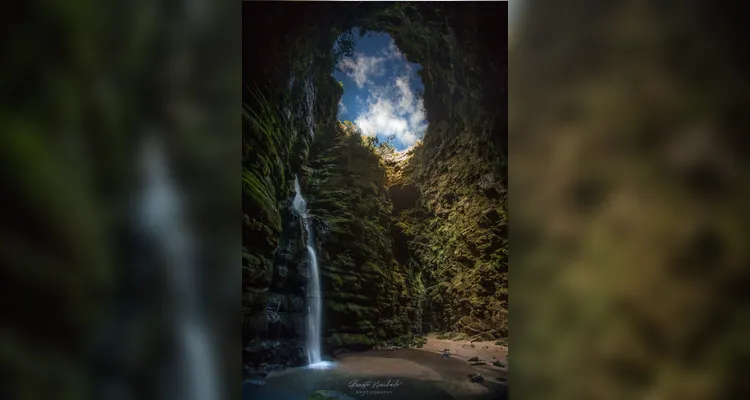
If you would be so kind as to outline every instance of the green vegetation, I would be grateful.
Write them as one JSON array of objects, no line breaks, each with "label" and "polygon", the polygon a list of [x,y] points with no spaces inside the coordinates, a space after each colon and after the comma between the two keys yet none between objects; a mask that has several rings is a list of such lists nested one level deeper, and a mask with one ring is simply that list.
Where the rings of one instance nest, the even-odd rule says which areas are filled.
[{"label": "green vegetation", "polygon": [[[421,143],[416,146],[410,158],[400,162],[386,161],[391,196],[395,209],[392,222],[396,236],[409,251],[395,255],[400,262],[420,272],[426,288],[428,322],[432,330],[452,330],[464,333],[467,338],[489,340],[507,336],[508,283],[507,278],[507,158],[503,141],[505,129],[501,108],[505,104],[492,104],[494,93],[487,89],[486,73],[480,65],[480,51],[474,44],[460,41],[473,29],[462,16],[450,16],[440,7],[425,8],[417,3],[399,3],[365,20],[363,31],[378,30],[388,32],[408,59],[421,65],[420,75],[425,87],[423,96],[429,126]],[[452,23],[466,30],[456,32]]]},{"label": "green vegetation", "polygon": [[446,339],[452,339],[458,334],[455,332],[448,332],[446,333],[442,333],[438,335],[437,334],[437,339],[445,340]]},{"label": "green vegetation", "polygon": [[[328,53],[319,50],[308,40],[300,38],[289,44],[289,53],[284,55],[290,64],[290,74],[283,80],[296,82],[292,87],[247,84],[243,108],[243,150],[242,177],[243,199],[243,336],[245,340],[255,340],[267,327],[265,311],[269,294],[287,294],[299,285],[297,268],[304,255],[298,252],[304,242],[298,221],[291,220],[286,203],[293,191],[294,176],[306,163],[312,134],[316,128],[323,128],[335,118],[335,106],[343,90],[338,84],[326,91],[332,80],[329,71],[319,70],[320,66],[333,66]],[[291,279],[286,283],[291,270]],[[282,314],[283,320],[289,317]]]},{"label": "green vegetation", "polygon": [[[451,332],[438,337],[477,341],[507,338],[507,164],[504,113],[505,103],[495,92],[494,83],[506,85],[500,73],[488,67],[477,44],[467,38],[477,33],[469,15],[452,16],[446,9],[452,5],[400,3],[332,5],[320,14],[333,24],[327,27],[311,26],[299,27],[299,34],[287,37],[293,49],[284,53],[295,79],[293,87],[305,87],[303,81],[314,83],[315,100],[312,109],[314,120],[312,140],[298,133],[306,131],[304,113],[292,112],[290,121],[282,110],[307,103],[304,94],[282,85],[287,80],[279,78],[275,93],[276,109],[257,99],[252,127],[260,156],[247,162],[243,178],[248,207],[253,209],[245,229],[269,244],[261,249],[257,242],[246,244],[246,268],[254,269],[247,285],[280,293],[294,291],[290,283],[272,283],[281,270],[278,262],[270,262],[281,249],[295,262],[282,265],[303,265],[305,255],[290,251],[303,237],[299,225],[284,220],[284,207],[288,207],[291,179],[298,174],[313,219],[325,298],[326,325],[324,333],[328,347],[366,347],[385,342],[400,347],[422,347],[426,331]],[[345,88],[330,75],[340,59],[351,55],[357,32],[360,36],[372,31],[388,32],[411,62],[420,63],[428,128],[422,140],[406,157],[395,153],[392,137],[384,141],[363,135],[351,121],[336,122],[337,105]],[[245,295],[248,308],[251,300],[262,305],[262,294]],[[261,315],[261,309],[246,312]]]},{"label": "green vegetation", "polygon": [[386,174],[382,161],[377,153],[377,143],[370,138],[364,137],[354,125],[347,121],[316,135],[311,152],[308,202],[315,215],[328,223],[330,233],[320,235],[320,263],[324,273],[324,290],[329,301],[328,326],[332,333],[343,332],[362,333],[373,340],[391,338],[420,329],[419,306],[412,301],[420,295],[406,282],[414,273],[395,263],[392,255],[390,229],[391,205],[386,184]]}]

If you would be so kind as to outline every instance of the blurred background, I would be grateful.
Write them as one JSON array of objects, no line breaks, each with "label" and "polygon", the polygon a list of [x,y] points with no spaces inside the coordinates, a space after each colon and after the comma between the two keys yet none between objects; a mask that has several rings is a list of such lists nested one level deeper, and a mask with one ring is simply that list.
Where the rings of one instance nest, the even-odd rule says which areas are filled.
[{"label": "blurred background", "polygon": [[510,207],[514,223],[511,229],[510,330],[514,339],[511,399],[748,399],[750,355],[750,311],[747,286],[750,281],[750,208],[748,115],[748,42],[742,32],[744,14],[736,6],[724,1],[575,1],[570,2],[512,1],[509,63]]},{"label": "blurred background", "polygon": [[[239,3],[191,1],[104,3],[71,0],[66,2],[21,2],[3,11],[0,74],[0,171],[2,178],[0,245],[0,399],[64,399],[231,398],[240,394],[240,245],[239,214],[240,118]],[[511,233],[514,353],[511,397],[522,399],[748,399],[750,355],[749,267],[750,187],[748,183],[747,88],[748,53],[739,3],[696,1],[572,1],[561,4],[529,0],[511,0],[509,124],[510,140],[510,206],[514,223]]]},{"label": "blurred background", "polygon": [[62,2],[33,1],[20,3],[1,13],[2,45],[0,68],[0,172],[2,179],[0,234],[0,399],[220,399],[240,397],[240,194],[237,182],[240,176],[240,2],[174,1],[96,2],[75,0]]}]

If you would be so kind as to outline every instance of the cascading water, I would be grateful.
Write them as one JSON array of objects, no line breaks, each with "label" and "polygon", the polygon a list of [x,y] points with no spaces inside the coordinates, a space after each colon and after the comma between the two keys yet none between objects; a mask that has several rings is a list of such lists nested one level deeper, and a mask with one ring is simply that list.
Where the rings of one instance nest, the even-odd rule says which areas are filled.
[{"label": "cascading water", "polygon": [[306,202],[301,193],[298,177],[295,177],[295,196],[293,200],[293,206],[295,210],[301,217],[307,233],[307,245],[310,269],[310,276],[307,287],[308,309],[308,320],[307,327],[306,344],[309,366],[316,368],[326,367],[327,363],[323,362],[321,356],[321,341],[322,309],[319,271],[313,236],[312,227],[307,213]]},{"label": "cascading water", "polygon": [[189,231],[185,227],[181,209],[182,203],[170,178],[165,155],[160,143],[151,138],[145,144],[142,151],[145,180],[145,188],[139,200],[139,219],[144,233],[150,235],[159,247],[163,255],[171,292],[171,299],[175,305],[173,325],[177,343],[176,376],[173,386],[167,389],[174,398],[190,400],[214,400],[220,397],[215,363],[212,354],[212,340],[205,319],[205,312],[200,302],[196,265],[190,251],[193,247]]}]

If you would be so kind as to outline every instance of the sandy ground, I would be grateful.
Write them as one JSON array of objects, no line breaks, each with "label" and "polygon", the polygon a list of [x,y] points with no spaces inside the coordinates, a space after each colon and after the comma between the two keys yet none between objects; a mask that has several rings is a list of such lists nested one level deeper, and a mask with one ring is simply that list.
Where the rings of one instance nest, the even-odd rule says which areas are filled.
[{"label": "sandy ground", "polygon": [[[506,386],[508,373],[507,363],[508,347],[495,345],[495,341],[479,342],[472,343],[468,340],[457,340],[437,339],[437,334],[429,334],[425,346],[417,349],[402,349],[395,351],[373,351],[359,355],[342,356],[339,367],[342,372],[375,376],[393,375],[441,383],[437,385],[458,398],[487,395],[492,392],[489,387],[499,385]],[[469,373],[481,373],[485,379],[485,386],[470,382],[467,378]],[[451,355],[451,359],[435,359],[434,354],[442,355],[447,348]],[[477,357],[487,364],[474,366],[467,360]],[[501,368],[492,364],[496,361],[502,362],[505,366]],[[421,352],[426,353],[424,357],[417,355]]]},{"label": "sandy ground", "polygon": [[427,336],[427,343],[420,349],[435,352],[442,353],[444,349],[448,349],[452,357],[465,361],[474,357],[478,357],[490,364],[497,360],[501,361],[503,364],[507,364],[506,359],[508,352],[508,347],[495,345],[493,341],[471,343],[467,340],[460,340],[456,341],[447,339],[437,339],[437,334],[432,333]]},{"label": "sandy ground", "polygon": [[433,369],[421,363],[404,358],[388,358],[392,355],[401,355],[398,353],[384,353],[380,355],[375,354],[371,356],[348,355],[342,356],[339,366],[339,371],[343,373],[356,374],[371,376],[385,376],[390,375],[430,381],[438,381],[442,379],[441,375]]},{"label": "sandy ground", "polygon": [[[458,341],[437,339],[435,334],[430,334],[426,344],[421,348],[374,350],[358,353],[345,353],[335,359],[335,368],[317,371],[301,368],[295,368],[274,372],[267,376],[267,385],[243,387],[243,399],[264,400],[305,400],[316,390],[322,389],[339,391],[355,398],[361,398],[356,390],[348,386],[352,381],[369,382],[374,380],[403,382],[390,394],[364,396],[367,400],[396,400],[400,399],[417,400],[493,400],[502,399],[507,386],[507,367],[498,367],[491,364],[498,360],[506,364],[507,346],[498,346],[491,342],[481,342],[471,343],[465,340]],[[469,374],[480,373],[485,378],[482,383],[471,382]],[[488,365],[472,366],[468,359],[477,357]],[[441,356],[445,348],[451,352],[450,359]]]},{"label": "sandy ground", "polygon": [[[493,378],[488,372],[468,365],[468,362],[457,359],[444,359],[431,352],[420,351],[415,349],[398,349],[389,351],[376,351],[365,354],[348,354],[340,357],[339,371],[344,373],[376,377],[394,377],[405,378],[429,382],[450,394],[455,398],[462,399],[478,398],[476,399],[495,398],[492,394],[497,392],[498,386],[504,384],[503,380]],[[471,382],[467,375],[477,372],[484,374],[486,381],[481,384]]]},{"label": "sandy ground", "polygon": [[[271,373],[267,377],[267,385],[254,387],[250,385],[243,390],[243,398],[257,400],[304,400],[317,389],[335,390],[357,399],[378,400],[493,400],[502,399],[506,386],[507,370],[491,365],[492,358],[485,355],[495,353],[498,349],[489,352],[480,345],[471,350],[462,348],[463,342],[453,342],[446,344],[433,338],[433,342],[428,339],[429,345],[421,349],[372,350],[359,353],[347,353],[335,358],[335,367],[329,370],[313,371],[303,368],[294,368]],[[360,382],[383,381],[403,382],[389,394],[360,396],[356,390],[347,386],[356,379]],[[487,366],[471,366],[467,359],[475,355],[489,362]],[[442,349],[457,347],[457,357],[441,358]],[[471,382],[468,375],[479,372],[486,379],[480,383]],[[498,353],[504,360],[504,353]]]},{"label": "sandy ground", "polygon": [[[504,346],[494,345],[495,341],[478,342],[472,343],[468,340],[463,340],[437,339],[437,334],[432,333],[427,335],[427,342],[420,350],[429,352],[442,354],[445,349],[449,350],[451,358],[463,361],[468,365],[470,364],[469,359],[477,357],[488,365],[476,366],[469,366],[490,381],[496,383],[507,384],[508,368],[507,355],[508,357],[508,346]],[[505,366],[499,367],[492,364],[496,361],[501,361]]]}]

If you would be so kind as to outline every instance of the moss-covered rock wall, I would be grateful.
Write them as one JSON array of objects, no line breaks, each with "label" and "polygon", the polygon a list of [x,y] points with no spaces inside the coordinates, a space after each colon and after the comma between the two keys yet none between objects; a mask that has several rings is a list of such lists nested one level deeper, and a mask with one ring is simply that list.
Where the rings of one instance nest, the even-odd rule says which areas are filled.
[{"label": "moss-covered rock wall", "polygon": [[[427,289],[427,320],[432,330],[458,331],[474,337],[489,339],[507,336],[508,283],[507,278],[507,151],[506,104],[507,72],[505,52],[486,44],[492,17],[502,16],[505,9],[493,8],[398,4],[369,20],[365,26],[369,29],[387,31],[409,60],[423,66],[419,72],[424,85],[424,105],[429,126],[422,141],[407,161],[399,163],[389,183],[396,208],[394,215],[394,237],[408,253],[401,257],[402,265],[410,265],[423,274]],[[507,43],[504,29],[494,33],[502,47]]]},{"label": "moss-covered rock wall", "polygon": [[296,29],[268,24],[274,19],[255,19],[270,33],[266,40],[250,36],[265,58],[246,62],[243,99],[243,165],[242,176],[243,202],[242,307],[244,362],[258,369],[262,363],[264,368],[302,364],[305,358],[300,339],[304,331],[306,310],[304,288],[308,278],[304,226],[291,205],[295,177],[307,161],[310,143],[316,130],[331,124],[335,115],[335,106],[342,93],[320,89],[329,84],[333,61],[329,51],[320,51],[321,47],[330,49],[333,40],[322,46],[319,41],[331,36],[312,34],[306,24],[295,25]]},{"label": "moss-covered rock wall", "polygon": [[362,347],[421,331],[420,304],[413,304],[420,291],[421,280],[393,259],[390,229],[392,206],[387,188],[385,168],[375,150],[373,138],[363,137],[353,124],[340,124],[317,135],[314,142],[310,165],[310,208],[317,218],[325,222],[326,229],[319,233],[321,263],[326,314],[326,336],[330,347]]},{"label": "moss-covered rock wall", "polygon": [[[280,3],[263,3],[255,8],[245,24],[260,23],[253,54],[264,55],[262,62],[243,55],[247,62],[260,63],[245,71],[245,82],[257,85],[247,91],[243,176],[244,199],[243,312],[246,363],[264,364],[281,356],[298,363],[304,351],[298,343],[304,306],[303,291],[307,266],[304,248],[304,229],[290,208],[294,178],[297,174],[314,224],[324,295],[325,342],[329,351],[338,347],[365,348],[386,342],[404,345],[414,344],[413,337],[428,331],[457,331],[486,340],[507,336],[507,152],[505,87],[506,83],[505,51],[497,51],[486,35],[498,17],[505,21],[505,5],[490,7],[395,3],[336,3],[296,4],[294,16]],[[355,26],[363,31],[388,32],[411,62],[420,63],[428,128],[421,143],[404,159],[395,161],[352,125],[336,122],[336,110],[343,89],[331,78],[337,55],[330,51],[338,35]]]}]

